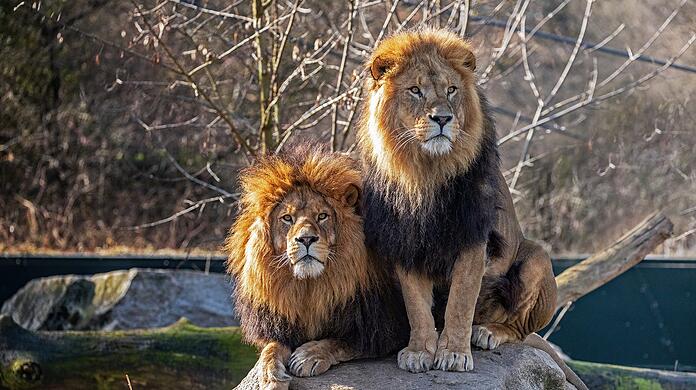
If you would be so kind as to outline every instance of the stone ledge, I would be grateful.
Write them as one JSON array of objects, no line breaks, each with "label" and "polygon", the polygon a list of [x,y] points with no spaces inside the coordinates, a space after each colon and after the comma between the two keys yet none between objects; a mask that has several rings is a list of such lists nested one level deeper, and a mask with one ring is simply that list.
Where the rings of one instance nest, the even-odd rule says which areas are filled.
[{"label": "stone ledge", "polygon": [[[479,390],[500,389],[530,390],[535,389],[555,389],[572,390],[576,388],[565,380],[565,375],[548,354],[529,346],[518,344],[506,344],[493,351],[474,351],[474,359],[475,369],[468,373],[446,372],[434,370],[423,373],[413,374],[397,368],[395,357],[373,360],[360,360],[337,365],[322,375],[311,378],[293,378],[290,384],[290,389],[299,390],[316,390],[320,389],[351,390],[373,389],[382,390],[394,389],[403,390],[436,389],[475,389]],[[253,390],[260,389],[256,380],[257,368],[256,366],[236,389],[243,390]]]}]

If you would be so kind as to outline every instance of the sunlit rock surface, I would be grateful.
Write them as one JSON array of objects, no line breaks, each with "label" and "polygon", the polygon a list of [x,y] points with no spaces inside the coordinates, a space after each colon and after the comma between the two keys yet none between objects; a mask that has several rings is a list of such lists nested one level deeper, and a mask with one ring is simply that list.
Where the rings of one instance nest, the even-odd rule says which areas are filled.
[{"label": "sunlit rock surface", "polygon": [[9,315],[22,327],[32,330],[110,330],[160,327],[170,325],[184,316],[195,325],[208,327],[239,325],[234,318],[232,302],[230,296],[231,286],[223,274],[206,274],[202,272],[177,270],[132,269],[127,271],[117,271],[89,276],[66,275],[32,280],[4,304],[0,313]]}]

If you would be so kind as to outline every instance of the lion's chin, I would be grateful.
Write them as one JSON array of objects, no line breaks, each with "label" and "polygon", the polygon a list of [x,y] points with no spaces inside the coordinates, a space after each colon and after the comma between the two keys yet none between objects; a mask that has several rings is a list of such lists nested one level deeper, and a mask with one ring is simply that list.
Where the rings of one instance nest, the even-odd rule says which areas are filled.
[{"label": "lion's chin", "polygon": [[440,135],[429,139],[421,144],[421,146],[425,152],[432,156],[438,156],[445,155],[451,152],[452,148],[452,144],[451,140],[447,137],[443,135]]},{"label": "lion's chin", "polygon": [[292,266],[294,276],[299,279],[306,279],[315,278],[322,274],[324,269],[324,264],[318,260],[309,256],[305,257],[294,264]]}]

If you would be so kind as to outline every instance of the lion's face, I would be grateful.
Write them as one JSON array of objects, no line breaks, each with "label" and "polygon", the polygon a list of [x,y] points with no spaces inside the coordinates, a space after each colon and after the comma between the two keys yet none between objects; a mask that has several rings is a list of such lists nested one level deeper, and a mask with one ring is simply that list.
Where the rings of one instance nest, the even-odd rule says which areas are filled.
[{"label": "lion's face", "polygon": [[374,283],[379,275],[368,260],[360,208],[361,175],[354,161],[347,155],[299,149],[290,154],[261,156],[249,167],[240,172],[240,210],[224,246],[229,253],[227,271],[235,277],[235,298],[239,304],[241,317],[248,316],[250,326],[258,325],[256,313],[270,311],[283,324],[285,320],[300,325],[310,339],[320,336],[327,320],[333,317],[336,308],[353,299],[358,289],[366,289]]},{"label": "lion's face", "polygon": [[453,145],[459,137],[466,136],[462,129],[460,117],[462,99],[466,99],[466,89],[462,88],[463,81],[459,73],[440,59],[434,58],[428,63],[421,63],[415,64],[404,71],[392,80],[390,87],[394,94],[389,102],[395,109],[399,122],[395,131],[391,136],[404,143],[415,143],[426,153],[432,156],[444,155],[452,151]]},{"label": "lion's face", "polygon": [[[455,176],[467,170],[479,154],[484,138],[484,116],[482,100],[477,89],[475,72],[476,60],[469,43],[449,31],[426,29],[396,34],[382,41],[377,47],[367,65],[372,77],[366,81],[367,97],[358,135],[358,140],[363,158],[384,184],[386,193],[392,193],[390,188],[396,185],[411,206],[428,205],[432,200],[433,190]],[[412,212],[413,208],[409,207],[399,211]]]},{"label": "lion's face", "polygon": [[476,59],[467,42],[448,32],[429,30],[420,32],[402,33],[387,39],[378,46],[369,64],[373,79],[369,83],[368,131],[371,142],[377,149],[389,150],[392,155],[422,155],[426,160],[454,154],[459,156],[472,154],[480,140],[480,109],[474,74]]},{"label": "lion's face", "polygon": [[336,243],[336,217],[332,206],[319,194],[306,187],[301,187],[289,193],[273,210],[270,217],[270,225],[273,244],[275,254],[289,265],[295,277],[300,279],[314,278],[322,274],[327,264],[331,259],[332,249]]}]

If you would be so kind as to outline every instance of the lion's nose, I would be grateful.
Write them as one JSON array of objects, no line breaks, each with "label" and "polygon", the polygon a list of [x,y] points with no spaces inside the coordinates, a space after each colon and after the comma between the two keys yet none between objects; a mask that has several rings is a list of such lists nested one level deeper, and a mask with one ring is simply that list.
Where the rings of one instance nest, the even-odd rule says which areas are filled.
[{"label": "lion's nose", "polygon": [[295,240],[300,243],[304,245],[307,248],[309,248],[311,244],[318,241],[320,237],[316,236],[302,236],[300,237],[296,237]]},{"label": "lion's nose", "polygon": [[428,115],[429,118],[440,126],[441,129],[448,123],[452,120],[453,116],[451,115]]}]

